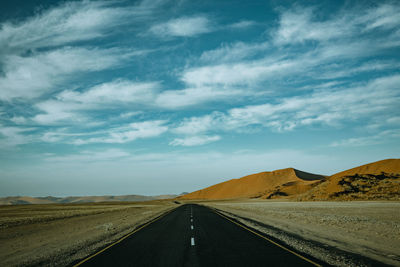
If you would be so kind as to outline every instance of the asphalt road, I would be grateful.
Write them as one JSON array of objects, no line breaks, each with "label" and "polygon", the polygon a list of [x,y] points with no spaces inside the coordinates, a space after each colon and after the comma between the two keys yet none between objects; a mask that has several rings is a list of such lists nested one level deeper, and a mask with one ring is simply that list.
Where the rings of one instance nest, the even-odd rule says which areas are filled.
[{"label": "asphalt road", "polygon": [[164,216],[131,235],[127,238],[93,257],[82,262],[78,266],[231,266],[314,266],[311,257],[298,255],[293,251],[288,251],[223,217],[207,207],[189,204],[181,206]]}]

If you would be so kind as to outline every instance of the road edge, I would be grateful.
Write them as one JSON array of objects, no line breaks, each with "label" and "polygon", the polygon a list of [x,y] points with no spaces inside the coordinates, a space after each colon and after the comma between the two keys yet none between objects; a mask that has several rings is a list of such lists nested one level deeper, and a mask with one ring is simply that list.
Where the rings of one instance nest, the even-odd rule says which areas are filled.
[{"label": "road edge", "polygon": [[[250,229],[260,235],[264,236],[281,245],[290,249],[307,258],[311,258],[315,261],[324,266],[392,266],[380,261],[334,247],[320,242],[305,238],[297,234],[291,233],[267,224],[229,212],[213,207],[202,205],[218,213],[220,213],[239,224]],[[325,256],[329,256],[326,258],[322,258],[315,254],[311,253],[313,249],[318,249]],[[282,239],[288,239],[296,242],[288,242]],[[257,230],[255,227],[261,228]]]},{"label": "road edge", "polygon": [[68,265],[68,266],[73,267],[77,267],[81,265],[110,248],[117,244],[121,242],[125,239],[137,232],[149,225],[157,221],[163,217],[177,209],[180,205],[177,206],[168,210],[157,216],[144,223],[137,226],[131,231],[128,233],[124,235],[115,241],[113,241],[105,245],[89,255],[86,256],[80,259],[75,260],[69,264]]}]

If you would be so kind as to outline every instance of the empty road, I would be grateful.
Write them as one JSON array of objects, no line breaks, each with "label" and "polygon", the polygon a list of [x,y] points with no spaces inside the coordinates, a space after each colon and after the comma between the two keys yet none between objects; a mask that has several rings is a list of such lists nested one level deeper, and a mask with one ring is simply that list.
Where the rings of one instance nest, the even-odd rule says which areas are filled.
[{"label": "empty road", "polygon": [[227,219],[207,207],[196,205],[188,204],[179,207],[171,212],[141,229],[120,242],[101,252],[76,264],[75,266],[316,266],[316,261],[307,256],[301,256],[292,251],[288,251]]}]

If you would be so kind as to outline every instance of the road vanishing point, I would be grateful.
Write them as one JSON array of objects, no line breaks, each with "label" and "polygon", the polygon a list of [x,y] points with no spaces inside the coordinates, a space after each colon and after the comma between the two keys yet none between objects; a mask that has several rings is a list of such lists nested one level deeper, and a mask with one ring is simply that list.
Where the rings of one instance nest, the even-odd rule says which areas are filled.
[{"label": "road vanishing point", "polygon": [[225,216],[217,211],[200,205],[190,204],[185,204],[159,217],[137,229],[123,238],[75,264],[74,266],[175,266],[286,266],[322,266],[322,263],[310,256],[302,254],[280,244],[269,237],[234,220]]}]

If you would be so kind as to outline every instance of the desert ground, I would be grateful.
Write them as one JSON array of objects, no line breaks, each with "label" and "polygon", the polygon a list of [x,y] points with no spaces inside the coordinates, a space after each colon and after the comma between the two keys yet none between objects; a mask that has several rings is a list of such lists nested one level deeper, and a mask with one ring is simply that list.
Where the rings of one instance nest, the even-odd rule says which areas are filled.
[{"label": "desert ground", "polygon": [[[365,259],[358,257],[360,255],[389,265],[400,266],[400,202],[369,201],[335,202],[331,201],[311,202],[302,202],[275,200],[244,200],[203,201],[183,201],[183,203],[197,203],[223,211],[226,215],[262,232],[281,240],[289,246],[335,266],[363,266]],[[76,204],[16,205],[8,206],[0,206],[0,262],[5,266],[29,266],[33,265],[50,266],[67,266],[77,260],[89,255],[110,243],[114,242],[140,225],[180,205],[172,200],[159,201]]]},{"label": "desert ground", "polygon": [[127,202],[72,204],[15,205],[9,206],[0,206],[0,261],[2,266],[29,266],[33,265],[48,266],[65,266],[94,252],[100,248],[120,238],[134,229],[163,213],[178,206],[174,201],[160,201],[144,202]]},{"label": "desert ground", "polygon": [[[251,227],[284,241],[288,245],[322,260],[332,265],[339,266],[359,266],[364,264],[358,260],[356,255],[360,255],[391,265],[400,266],[400,202],[372,202],[368,201],[338,202],[325,201],[321,202],[303,202],[252,200],[238,200],[232,201],[226,200],[224,201],[206,201],[201,204],[215,208]],[[340,251],[354,253],[355,257],[340,253]]]}]

